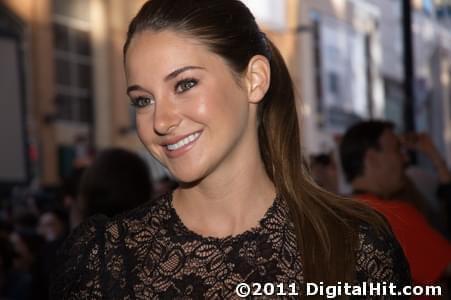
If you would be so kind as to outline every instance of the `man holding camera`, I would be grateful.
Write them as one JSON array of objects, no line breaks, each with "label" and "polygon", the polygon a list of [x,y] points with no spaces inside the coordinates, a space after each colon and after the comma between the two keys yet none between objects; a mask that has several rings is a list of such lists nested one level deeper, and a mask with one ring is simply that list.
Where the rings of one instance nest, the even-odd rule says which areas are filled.
[{"label": "man holding camera", "polygon": [[347,179],[351,183],[355,197],[365,202],[379,212],[386,218],[403,249],[410,265],[413,280],[415,284],[436,284],[451,275],[451,243],[430,225],[413,201],[406,199],[410,193],[404,193],[404,199],[397,198],[407,185],[407,177],[405,173],[405,167],[408,161],[405,149],[418,150],[429,157],[437,170],[440,182],[437,195],[447,202],[448,208],[451,201],[450,191],[451,181],[451,174],[444,161],[428,136],[423,134],[408,134],[401,138],[395,135],[393,123],[382,121],[365,121],[357,124],[348,129],[341,141],[340,148],[340,156],[344,173]]}]

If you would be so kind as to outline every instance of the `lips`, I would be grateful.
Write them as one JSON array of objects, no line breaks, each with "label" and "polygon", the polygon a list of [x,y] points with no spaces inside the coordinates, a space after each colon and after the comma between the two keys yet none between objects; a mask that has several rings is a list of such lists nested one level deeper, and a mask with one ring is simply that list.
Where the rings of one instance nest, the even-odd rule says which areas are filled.
[{"label": "lips", "polygon": [[198,131],[187,135],[172,138],[167,140],[162,146],[164,149],[167,155],[172,158],[177,157],[185,153],[190,149],[191,149],[193,145],[198,139],[201,135],[203,131]]},{"label": "lips", "polygon": [[167,149],[171,151],[173,151],[177,150],[186,145],[187,145],[197,139],[200,135],[199,131],[195,133],[191,134],[175,143],[166,145]]}]

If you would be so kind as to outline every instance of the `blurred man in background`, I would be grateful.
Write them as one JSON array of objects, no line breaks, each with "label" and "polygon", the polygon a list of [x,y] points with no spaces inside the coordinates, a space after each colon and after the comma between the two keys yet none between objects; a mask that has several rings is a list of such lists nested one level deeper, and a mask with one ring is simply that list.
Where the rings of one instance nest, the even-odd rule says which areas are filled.
[{"label": "blurred man in background", "polygon": [[[408,159],[402,147],[402,140],[395,134],[393,123],[381,121],[366,121],[357,124],[348,129],[342,139],[340,146],[340,154],[343,170],[347,179],[351,183],[355,197],[365,202],[384,215],[390,224],[405,253],[410,265],[413,280],[417,284],[431,284],[438,283],[442,278],[449,276],[451,261],[451,244],[441,234],[431,227],[424,216],[410,199],[402,199],[396,198],[406,186],[406,177],[404,169]],[[421,150],[418,139],[414,145],[412,141],[405,146]],[[443,180],[448,180],[444,175]],[[442,184],[450,184],[449,181]]]}]

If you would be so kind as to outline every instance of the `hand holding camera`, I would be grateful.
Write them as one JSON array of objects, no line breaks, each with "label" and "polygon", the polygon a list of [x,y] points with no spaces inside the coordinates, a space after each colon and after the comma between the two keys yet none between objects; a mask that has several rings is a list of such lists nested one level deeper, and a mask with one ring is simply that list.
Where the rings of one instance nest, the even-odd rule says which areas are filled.
[{"label": "hand holding camera", "polygon": [[424,133],[407,133],[402,135],[400,139],[402,144],[406,149],[411,150],[417,151],[423,154],[430,159],[432,163],[436,169],[439,176],[440,182],[445,183],[451,182],[451,174],[444,159],[428,134]]}]

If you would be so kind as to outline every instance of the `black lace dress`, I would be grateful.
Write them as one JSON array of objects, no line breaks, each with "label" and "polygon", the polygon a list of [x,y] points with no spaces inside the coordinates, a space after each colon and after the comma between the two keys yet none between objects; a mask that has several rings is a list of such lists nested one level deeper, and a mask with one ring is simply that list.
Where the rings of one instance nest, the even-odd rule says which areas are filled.
[{"label": "black lace dress", "polygon": [[[54,275],[51,291],[52,299],[236,299],[235,287],[239,282],[254,283],[303,283],[302,259],[297,250],[293,224],[287,219],[288,209],[286,202],[278,197],[261,220],[259,226],[236,236],[224,238],[205,238],[187,229],[180,220],[171,204],[171,195],[167,195],[114,219],[94,217],[77,228],[65,243],[61,250],[59,259],[60,263]],[[398,286],[410,285],[410,271],[402,251],[395,238],[379,236],[367,226],[361,225],[359,234],[360,242],[356,251],[357,259],[356,272],[358,282],[392,282]]]}]

